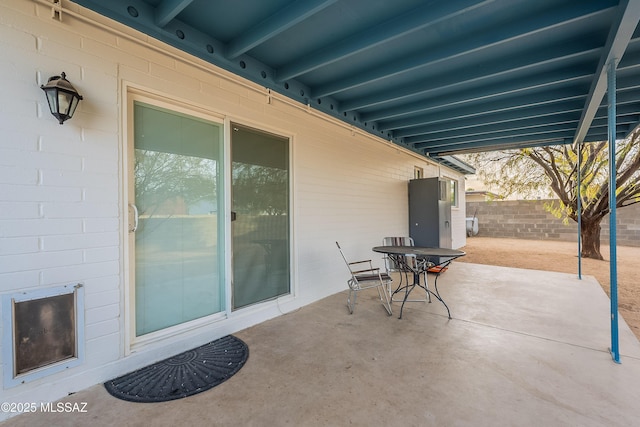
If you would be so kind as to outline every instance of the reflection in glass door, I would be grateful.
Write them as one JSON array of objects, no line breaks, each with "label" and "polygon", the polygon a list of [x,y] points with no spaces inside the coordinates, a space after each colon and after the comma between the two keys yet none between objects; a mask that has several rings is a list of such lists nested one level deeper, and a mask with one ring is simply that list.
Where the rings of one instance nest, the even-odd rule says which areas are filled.
[{"label": "reflection in glass door", "polygon": [[219,312],[224,309],[223,216],[217,216],[222,210],[221,162],[223,142],[221,124],[140,102],[134,101],[134,146],[130,148],[130,172],[133,183],[129,196],[131,216],[135,216],[130,231],[130,241],[133,246],[135,295],[135,335],[139,336]]},{"label": "reflection in glass door", "polygon": [[235,124],[231,124],[232,187],[232,206],[233,286],[232,290],[233,310],[289,293],[289,246],[289,139]]}]

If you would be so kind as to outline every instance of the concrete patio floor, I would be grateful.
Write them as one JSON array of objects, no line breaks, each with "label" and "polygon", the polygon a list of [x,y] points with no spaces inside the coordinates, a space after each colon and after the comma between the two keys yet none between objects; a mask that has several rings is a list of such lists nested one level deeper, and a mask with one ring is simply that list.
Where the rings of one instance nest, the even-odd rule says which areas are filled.
[{"label": "concrete patio floor", "polygon": [[236,426],[394,426],[627,426],[639,424],[640,413],[640,344],[621,318],[620,325],[621,364],[614,363],[608,351],[610,343],[609,299],[592,276],[579,281],[575,275],[462,263],[456,263],[438,279],[441,293],[451,308],[451,321],[441,303],[406,303],[403,319],[398,319],[399,303],[394,303],[394,317],[387,316],[374,290],[361,293],[355,313],[349,316],[345,303],[346,291],[235,334],[249,345],[250,355],[246,365],[231,379],[207,392],[172,402],[145,404],[126,402],[110,396],[101,384],[67,397],[64,402],[87,402],[87,414],[26,414],[4,421],[3,426],[90,426],[207,425]]}]

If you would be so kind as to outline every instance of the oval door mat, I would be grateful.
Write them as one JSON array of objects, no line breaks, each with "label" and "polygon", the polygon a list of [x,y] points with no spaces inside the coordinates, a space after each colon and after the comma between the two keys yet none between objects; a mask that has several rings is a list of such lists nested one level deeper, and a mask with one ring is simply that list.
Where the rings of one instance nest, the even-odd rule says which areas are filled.
[{"label": "oval door mat", "polygon": [[178,399],[205,391],[227,380],[242,368],[248,357],[249,353],[247,345],[241,340],[231,335],[229,335],[212,342],[169,358],[109,381],[104,384],[108,392],[112,395],[123,400],[135,402],[159,402]]}]

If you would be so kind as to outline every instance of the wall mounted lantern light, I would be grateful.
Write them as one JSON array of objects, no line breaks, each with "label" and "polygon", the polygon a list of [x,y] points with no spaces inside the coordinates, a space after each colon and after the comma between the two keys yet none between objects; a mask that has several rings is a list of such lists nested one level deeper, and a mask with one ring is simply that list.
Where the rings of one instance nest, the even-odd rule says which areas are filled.
[{"label": "wall mounted lantern light", "polygon": [[46,94],[48,104],[51,114],[58,119],[59,123],[62,125],[64,121],[72,117],[79,103],[83,98],[66,78],[66,75],[63,71],[60,76],[53,76],[49,78],[46,85],[41,85],[41,88]]}]

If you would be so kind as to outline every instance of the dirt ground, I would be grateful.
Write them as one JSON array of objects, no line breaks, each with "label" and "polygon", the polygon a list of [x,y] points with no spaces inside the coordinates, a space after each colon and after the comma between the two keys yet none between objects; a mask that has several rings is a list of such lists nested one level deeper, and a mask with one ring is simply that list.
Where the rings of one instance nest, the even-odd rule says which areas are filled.
[{"label": "dirt ground", "polygon": [[[458,260],[462,262],[570,273],[578,273],[577,243],[565,242],[496,238],[474,236],[467,238],[467,245],[462,249],[468,254]],[[617,251],[617,259],[618,305],[620,314],[636,336],[640,339],[640,275],[637,268],[640,257],[640,247],[630,247],[618,246]],[[601,252],[605,260],[582,259],[582,274],[594,276],[609,296],[610,282],[610,247],[601,245]]]}]

